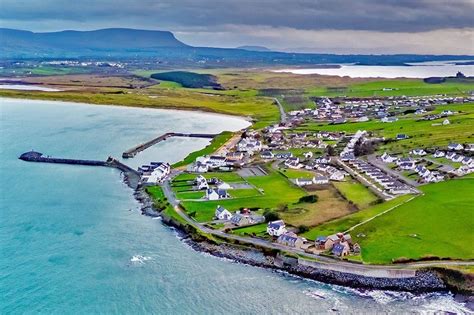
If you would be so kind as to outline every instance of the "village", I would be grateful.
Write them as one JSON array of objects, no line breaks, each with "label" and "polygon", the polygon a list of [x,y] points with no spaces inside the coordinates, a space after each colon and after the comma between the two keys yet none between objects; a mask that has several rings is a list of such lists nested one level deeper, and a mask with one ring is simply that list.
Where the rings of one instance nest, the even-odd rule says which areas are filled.
[{"label": "village", "polygon": [[[335,187],[336,194],[345,194],[338,188],[342,184],[358,185],[374,198],[373,202],[386,202],[403,195],[415,195],[420,193],[418,187],[423,184],[443,181],[474,172],[474,143],[451,143],[434,147],[413,147],[404,151],[386,150],[386,143],[408,141],[409,135],[400,132],[390,139],[369,130],[357,130],[351,133],[343,127],[351,123],[364,123],[375,119],[379,125],[396,123],[404,115],[412,115],[413,121],[426,121],[441,120],[432,127],[449,125],[449,117],[457,115],[455,110],[445,110],[433,114],[434,105],[461,104],[473,98],[451,97],[399,98],[359,100],[319,98],[315,100],[316,108],[290,112],[288,118],[280,123],[258,130],[247,129],[235,135],[233,142],[218,154],[198,156],[192,164],[176,169],[166,163],[153,162],[139,168],[143,186],[160,184],[168,187],[169,198],[194,220],[224,233],[236,234],[258,239],[286,248],[309,253],[339,257],[358,256],[362,250],[346,230],[327,235],[312,235],[311,241],[303,236],[309,227],[302,225],[296,226],[292,221],[299,222],[288,215],[291,225],[283,220],[280,214],[286,215],[281,205],[268,203],[264,207],[267,194],[273,194],[271,183],[262,183],[265,177],[276,179],[273,174],[278,174],[288,186],[298,187],[302,198],[285,208],[297,208],[299,203],[310,209],[308,200],[318,198],[318,192],[329,191]],[[318,130],[304,127],[316,123],[320,124]],[[365,206],[355,205],[355,211]],[[283,195],[277,203],[285,201]]]}]

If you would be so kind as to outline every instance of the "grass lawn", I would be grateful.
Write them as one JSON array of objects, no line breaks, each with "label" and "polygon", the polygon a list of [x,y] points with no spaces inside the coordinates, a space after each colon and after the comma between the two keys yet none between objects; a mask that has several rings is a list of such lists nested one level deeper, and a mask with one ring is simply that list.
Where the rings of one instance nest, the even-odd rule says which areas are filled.
[{"label": "grass lawn", "polygon": [[352,233],[353,237],[360,233],[366,234],[364,238],[355,238],[361,244],[363,261],[369,263],[390,263],[394,259],[403,257],[417,259],[426,256],[450,257],[460,259],[474,259],[474,253],[474,199],[474,179],[461,179],[426,185],[420,187],[424,194],[386,214],[375,219],[355,229]]},{"label": "grass lawn", "polygon": [[[182,204],[188,213],[196,212],[195,219],[201,222],[209,221],[213,218],[216,207],[219,205],[223,206],[232,212],[242,208],[276,208],[281,205],[296,203],[300,198],[306,194],[303,190],[295,186],[291,183],[282,175],[275,171],[271,171],[268,175],[262,176],[248,177],[247,181],[257,187],[264,190],[264,194],[251,197],[246,197],[224,200],[200,202],[196,201],[184,201]],[[228,190],[231,196],[240,190]]]},{"label": "grass lawn", "polygon": [[351,201],[360,209],[366,208],[368,206],[374,203],[378,200],[377,196],[372,193],[369,189],[358,182],[354,180],[343,182],[333,182],[334,185],[337,189],[347,200]]},{"label": "grass lawn", "polygon": [[176,195],[177,199],[181,200],[186,199],[201,199],[203,198],[205,194],[204,191],[188,191],[184,192],[178,192]]},{"label": "grass lawn", "polygon": [[[403,95],[407,96],[428,95],[444,94],[453,95],[464,95],[474,89],[474,84],[470,83],[447,82],[440,84],[429,84],[420,79],[406,79],[402,80],[396,79],[351,84],[345,88],[332,89],[330,88],[322,88],[320,87],[307,89],[307,93],[311,96],[340,96],[345,95],[351,97],[393,96],[399,96]],[[384,88],[389,88],[393,90],[383,91]]]},{"label": "grass lawn", "polygon": [[267,225],[267,223],[263,223],[255,225],[241,228],[233,229],[231,233],[244,236],[251,235],[261,236],[265,236],[267,235],[266,231]]},{"label": "grass lawn", "polygon": [[313,192],[308,193],[318,195],[318,201],[315,203],[298,203],[289,205],[289,209],[286,211],[280,212],[280,216],[289,224],[295,226],[303,225],[312,226],[352,213],[355,209],[349,205],[350,204],[338,194],[334,187],[328,186],[327,188]]},{"label": "grass lawn", "polygon": [[315,173],[304,169],[283,169],[282,168],[281,173],[290,179],[304,178],[311,179],[316,175]]},{"label": "grass lawn", "polygon": [[201,174],[187,173],[183,173],[174,178],[172,185],[182,185],[183,182],[192,181],[197,177],[197,176],[202,175],[207,179],[213,178],[217,178],[225,182],[230,183],[244,182],[244,180],[238,173],[234,172],[207,172],[209,173]]},{"label": "grass lawn", "polygon": [[211,143],[204,148],[200,150],[191,153],[182,160],[172,165],[173,169],[174,168],[187,165],[193,163],[196,159],[196,158],[201,156],[210,155],[216,151],[226,143],[232,136],[232,132],[225,131],[215,137],[211,141]]},{"label": "grass lawn", "polygon": [[363,210],[354,213],[339,219],[333,220],[323,224],[317,226],[304,233],[304,237],[313,240],[320,236],[326,236],[340,232],[346,231],[353,226],[362,222],[378,214],[395,206],[399,205],[413,197],[412,195],[404,195],[386,202],[372,206]]},{"label": "grass lawn", "polygon": [[[163,203],[165,198],[164,194],[161,187],[159,186],[149,186],[151,187],[147,187],[146,191],[151,197],[154,202]],[[163,214],[176,220],[181,223],[186,225],[187,223],[180,215],[176,213],[175,209],[168,203],[166,203],[166,207],[163,211],[162,214]]]}]

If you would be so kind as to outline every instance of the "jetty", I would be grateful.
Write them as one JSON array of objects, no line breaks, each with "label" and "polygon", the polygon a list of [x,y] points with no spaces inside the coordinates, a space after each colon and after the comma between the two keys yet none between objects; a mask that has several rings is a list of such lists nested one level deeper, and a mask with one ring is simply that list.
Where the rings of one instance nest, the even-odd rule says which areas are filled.
[{"label": "jetty", "polygon": [[30,151],[24,153],[20,155],[19,159],[24,161],[31,162],[62,164],[76,165],[95,166],[110,167],[115,168],[121,171],[124,175],[125,181],[131,188],[135,189],[138,187],[140,180],[140,173],[112,157],[108,157],[107,161],[94,160],[72,159],[51,157],[35,151]]},{"label": "jetty", "polygon": [[125,158],[132,158],[138,153],[145,150],[150,147],[154,145],[171,137],[184,137],[199,138],[203,138],[212,139],[218,135],[216,134],[209,134],[185,133],[181,133],[169,132],[152,139],[144,143],[142,143],[123,152],[122,157]]}]

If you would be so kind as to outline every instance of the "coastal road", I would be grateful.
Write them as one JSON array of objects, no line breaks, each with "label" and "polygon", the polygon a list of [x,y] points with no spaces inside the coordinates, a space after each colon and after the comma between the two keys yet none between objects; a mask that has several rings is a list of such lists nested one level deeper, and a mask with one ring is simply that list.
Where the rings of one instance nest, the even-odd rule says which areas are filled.
[{"label": "coastal road", "polygon": [[287,120],[287,115],[283,107],[280,102],[277,98],[273,98],[274,101],[278,107],[280,112],[280,121],[281,123],[285,123]]}]

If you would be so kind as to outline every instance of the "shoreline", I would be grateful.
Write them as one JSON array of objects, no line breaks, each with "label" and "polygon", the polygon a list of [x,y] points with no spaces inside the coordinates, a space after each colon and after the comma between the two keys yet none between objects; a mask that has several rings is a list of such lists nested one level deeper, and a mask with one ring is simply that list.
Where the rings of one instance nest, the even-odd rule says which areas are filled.
[{"label": "shoreline", "polygon": [[[168,217],[154,209],[151,197],[142,189],[138,189],[133,194],[135,198],[141,205],[142,215],[153,217],[161,217],[164,225],[175,228],[181,240],[190,246],[193,250],[211,255],[218,258],[228,259],[233,262],[274,270],[285,272],[291,275],[328,284],[339,285],[359,289],[368,289],[410,292],[415,294],[433,292],[451,292],[452,288],[436,273],[430,270],[417,270],[415,277],[409,278],[377,278],[318,268],[309,261],[266,250],[228,243],[220,244],[215,243],[193,233],[192,228],[185,226],[172,218]],[[464,301],[469,302],[474,310],[474,303],[469,295],[464,295],[459,292],[452,292]]]},{"label": "shoreline", "polygon": [[[92,103],[88,103],[71,100],[64,100],[56,99],[53,97],[49,99],[47,98],[36,98],[32,97],[15,96],[7,95],[9,96],[2,95],[1,91],[10,91],[7,89],[0,89],[0,99],[21,100],[29,100],[49,102],[66,103],[70,103],[76,105],[85,105],[102,106],[124,108],[144,109],[153,110],[160,110],[184,112],[190,112],[202,114],[209,115],[231,118],[238,118],[243,120],[251,124],[247,127],[241,129],[247,128],[253,125],[256,121],[253,117],[249,116],[243,116],[238,114],[226,113],[213,110],[209,108],[191,107],[181,107],[169,105],[169,106],[152,106],[134,105],[136,106],[114,104]],[[14,92],[18,91],[27,93],[32,91],[26,90],[9,90]]]}]

